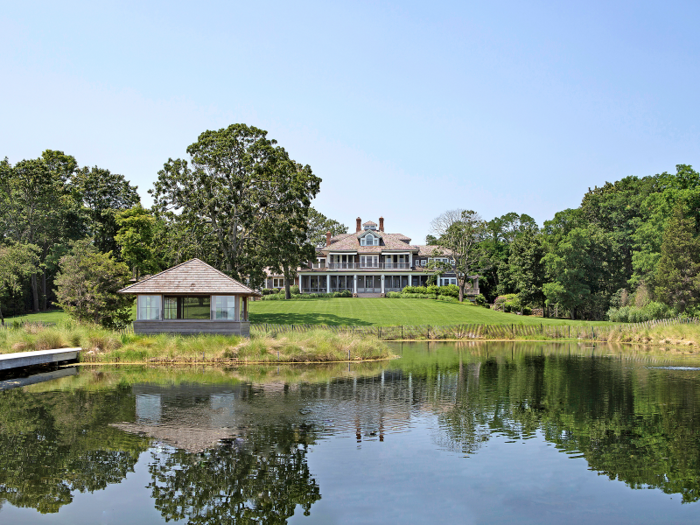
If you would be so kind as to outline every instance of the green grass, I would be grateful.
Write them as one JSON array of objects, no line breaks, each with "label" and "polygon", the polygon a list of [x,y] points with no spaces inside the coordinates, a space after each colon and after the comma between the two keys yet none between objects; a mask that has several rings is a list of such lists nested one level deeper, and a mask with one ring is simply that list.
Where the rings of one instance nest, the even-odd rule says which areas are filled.
[{"label": "green grass", "polygon": [[37,324],[27,324],[22,327],[0,330],[0,354],[74,347],[81,347],[83,351],[80,356],[81,362],[96,363],[151,363],[218,364],[330,362],[352,360],[368,360],[385,359],[393,357],[387,345],[374,336],[350,333],[340,334],[321,329],[281,334],[276,337],[268,335],[257,335],[251,338],[210,334],[186,336],[171,334],[137,335],[114,332],[95,326],[64,321],[55,326],[44,326]]},{"label": "green grass", "polygon": [[489,325],[522,324],[543,324],[547,325],[580,324],[607,325],[607,321],[590,323],[560,319],[549,319],[498,312],[470,304],[449,303],[426,299],[344,298],[319,299],[280,301],[254,301],[249,304],[250,319],[252,323],[287,324],[306,324],[372,326],[413,326],[422,325],[443,326],[459,324],[485,324]]},{"label": "green grass", "polygon": [[52,310],[52,311],[13,317],[5,317],[5,324],[10,326],[14,322],[28,322],[57,323],[65,320],[69,317],[61,310]]},{"label": "green grass", "polygon": [[[421,325],[444,326],[459,324],[483,324],[487,325],[530,324],[561,325],[570,324],[608,325],[608,322],[593,322],[573,321],[565,319],[549,319],[498,312],[466,303],[462,304],[442,302],[428,299],[401,299],[320,298],[316,299],[283,301],[254,301],[249,303],[250,319],[252,323],[348,326],[416,326]],[[11,325],[13,321],[59,323],[69,318],[64,312],[57,310],[44,313],[34,314],[6,319],[6,323]]]}]

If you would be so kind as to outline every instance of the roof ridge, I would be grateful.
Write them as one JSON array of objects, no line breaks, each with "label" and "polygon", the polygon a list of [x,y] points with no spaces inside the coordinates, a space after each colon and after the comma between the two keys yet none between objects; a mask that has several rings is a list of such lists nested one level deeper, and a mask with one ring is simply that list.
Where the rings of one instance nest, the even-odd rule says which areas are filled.
[{"label": "roof ridge", "polygon": [[251,292],[255,292],[252,289],[229,276],[205,262],[196,258],[192,260],[196,260],[207,266],[222,275],[222,276],[239,284]]},{"label": "roof ridge", "polygon": [[197,262],[219,274],[219,275],[241,287],[248,292],[253,294],[257,293],[249,287],[224,273],[206,262],[196,257],[182,262],[147,278],[132,284],[120,290],[119,292],[125,292],[134,287],[142,285],[154,279],[177,269],[188,264]]},{"label": "roof ridge", "polygon": [[142,284],[161,275],[169,272],[179,267],[192,261],[204,262],[197,258],[193,258],[182,262],[174,266],[160,272],[154,275],[152,275],[142,280],[132,284],[119,291],[124,291],[139,284]]}]

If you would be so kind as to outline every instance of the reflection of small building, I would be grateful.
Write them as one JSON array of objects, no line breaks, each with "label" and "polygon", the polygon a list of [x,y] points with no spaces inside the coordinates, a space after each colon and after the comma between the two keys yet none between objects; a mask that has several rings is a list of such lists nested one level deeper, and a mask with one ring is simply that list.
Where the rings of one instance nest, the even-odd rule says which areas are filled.
[{"label": "reflection of small building", "polygon": [[249,329],[247,299],[261,295],[198,259],[193,259],[122,289],[120,293],[137,295],[137,319],[133,322],[135,333],[208,333],[231,334],[249,336]]}]

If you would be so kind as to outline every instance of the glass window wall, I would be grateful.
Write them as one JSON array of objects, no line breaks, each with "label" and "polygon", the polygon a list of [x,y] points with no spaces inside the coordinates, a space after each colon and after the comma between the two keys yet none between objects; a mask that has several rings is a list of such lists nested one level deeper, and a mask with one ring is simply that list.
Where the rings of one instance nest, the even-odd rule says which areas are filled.
[{"label": "glass window wall", "polygon": [[137,320],[161,320],[161,302],[162,300],[160,295],[139,295],[137,302]]}]

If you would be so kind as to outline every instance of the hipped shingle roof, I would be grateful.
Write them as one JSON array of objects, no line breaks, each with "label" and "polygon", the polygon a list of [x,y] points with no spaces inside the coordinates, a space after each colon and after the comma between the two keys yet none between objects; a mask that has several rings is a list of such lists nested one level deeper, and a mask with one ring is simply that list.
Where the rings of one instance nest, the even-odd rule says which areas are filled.
[{"label": "hipped shingle roof", "polygon": [[170,294],[177,295],[200,294],[224,294],[261,295],[258,293],[200,260],[196,258],[180,264],[125,288],[119,293],[132,294]]}]

